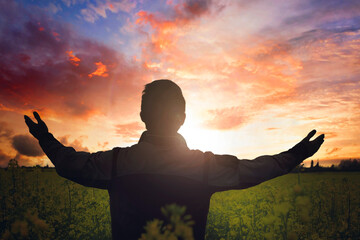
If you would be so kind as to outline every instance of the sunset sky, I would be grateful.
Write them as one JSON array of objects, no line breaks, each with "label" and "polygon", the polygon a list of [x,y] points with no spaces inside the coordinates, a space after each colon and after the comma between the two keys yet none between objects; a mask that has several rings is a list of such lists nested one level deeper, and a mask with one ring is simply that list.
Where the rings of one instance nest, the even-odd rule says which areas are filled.
[{"label": "sunset sky", "polygon": [[307,0],[237,1],[151,0],[129,1],[96,0],[22,1],[0,0],[0,166],[7,166],[9,159],[16,157],[22,165],[52,165],[29,133],[22,115],[38,111],[52,132],[64,145],[73,146],[76,150],[93,152],[135,144],[145,128],[139,117],[141,94],[145,84],[157,79],[171,79],[181,87],[185,98],[187,119],[180,132],[185,138],[190,148],[222,154],[236,155],[240,159],[252,159],[261,155],[275,154],[290,149],[313,129],[325,134],[325,142],[320,150],[311,159],[320,160],[320,164],[331,164],[331,159],[360,158],[360,1]]}]

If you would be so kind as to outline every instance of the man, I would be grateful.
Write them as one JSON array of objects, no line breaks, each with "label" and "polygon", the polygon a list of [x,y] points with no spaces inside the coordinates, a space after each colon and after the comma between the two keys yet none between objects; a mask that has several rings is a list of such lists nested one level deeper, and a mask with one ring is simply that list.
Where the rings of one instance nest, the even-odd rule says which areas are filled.
[{"label": "man", "polygon": [[138,144],[124,148],[115,148],[109,151],[92,153],[82,152],[76,152],[73,148],[64,146],[49,133],[46,125],[41,119],[38,113],[34,111],[34,116],[38,123],[34,123],[29,117],[25,115],[25,121],[31,134],[38,139],[43,150],[56,167],[57,173],[61,176],[86,186],[109,189],[113,239],[138,239],[141,235],[146,222],[155,218],[161,218],[160,208],[166,204],[175,203],[186,206],[189,213],[195,222],[194,229],[194,239],[204,239],[206,222],[210,198],[214,192],[232,189],[240,189],[247,188],[281,175],[286,174],[305,159],[313,155],[320,147],[324,140],[323,134],[310,142],[310,138],[315,135],[316,131],[312,131],[300,142],[291,149],[276,155],[261,156],[252,160],[239,160],[236,156],[226,155],[221,155],[189,149],[184,139],[177,131],[183,124],[185,120],[185,101],[180,87],[170,80],[156,80],[146,85],[142,97],[140,117],[148,129],[142,135]]}]

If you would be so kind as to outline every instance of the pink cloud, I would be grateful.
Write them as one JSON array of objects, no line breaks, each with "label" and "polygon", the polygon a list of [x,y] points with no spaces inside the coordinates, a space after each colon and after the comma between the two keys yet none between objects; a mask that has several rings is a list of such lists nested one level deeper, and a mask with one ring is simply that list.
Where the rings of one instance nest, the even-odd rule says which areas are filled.
[{"label": "pink cloud", "polygon": [[153,31],[150,36],[149,41],[145,46],[145,51],[150,51],[154,53],[159,53],[170,50],[170,49],[175,47],[177,35],[181,30],[182,28],[205,15],[209,14],[213,11],[221,11],[223,6],[210,0],[192,1],[194,0],[187,0],[185,1],[181,1],[176,4],[168,4],[169,8],[167,9],[166,14],[159,12],[151,12],[143,10],[139,11],[137,14],[136,24],[140,26],[150,25]]},{"label": "pink cloud", "polygon": [[207,128],[213,129],[224,130],[228,130],[236,128],[241,126],[245,124],[249,121],[249,116],[248,116],[242,112],[240,107],[230,107],[232,108],[227,108],[211,110],[208,111],[210,115],[210,119],[206,121],[205,125],[206,125]]},{"label": "pink cloud", "polygon": [[131,141],[140,137],[141,133],[141,132],[145,130],[144,124],[140,124],[139,122],[129,122],[131,123],[121,124],[116,124],[115,127],[115,131],[116,135],[120,136],[126,140],[127,141]]}]

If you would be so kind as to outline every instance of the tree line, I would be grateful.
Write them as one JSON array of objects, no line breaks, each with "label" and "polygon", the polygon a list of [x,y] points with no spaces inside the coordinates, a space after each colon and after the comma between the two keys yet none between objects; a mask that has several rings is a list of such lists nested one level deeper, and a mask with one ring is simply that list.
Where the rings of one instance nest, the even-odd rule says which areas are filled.
[{"label": "tree line", "polygon": [[[314,164],[314,160],[311,160],[311,164],[310,167],[304,167],[303,164],[300,165],[295,168],[292,172],[319,172],[330,171],[334,172],[341,171],[360,171],[360,159],[344,159],[346,160],[341,160],[339,164],[337,165],[332,164],[330,167],[320,166],[319,159],[315,165]],[[10,167],[10,168],[14,168],[15,167],[27,169],[30,171],[35,168],[40,168],[43,170],[50,170],[55,168],[53,167],[49,167],[48,165],[44,166],[37,165],[33,166],[20,166],[18,162],[15,158],[9,160],[8,165],[5,167],[1,167],[6,169]]]}]

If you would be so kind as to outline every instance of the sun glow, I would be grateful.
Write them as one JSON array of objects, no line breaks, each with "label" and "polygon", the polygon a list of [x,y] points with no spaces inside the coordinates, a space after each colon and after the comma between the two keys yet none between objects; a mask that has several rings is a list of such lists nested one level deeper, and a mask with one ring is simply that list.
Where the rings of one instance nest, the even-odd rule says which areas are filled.
[{"label": "sun glow", "polygon": [[180,128],[179,132],[185,139],[190,149],[198,149],[202,151],[211,151],[217,153],[223,152],[226,147],[226,142],[223,134],[219,131],[212,130],[206,129],[202,126],[200,122],[196,121],[196,119],[187,117],[184,125]]}]

